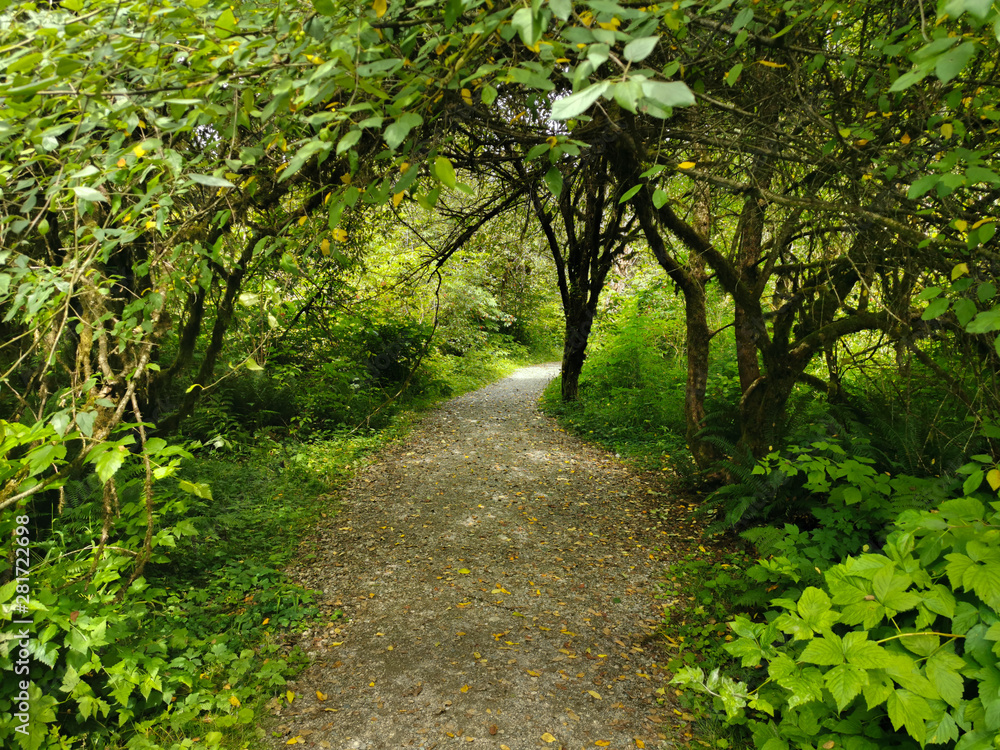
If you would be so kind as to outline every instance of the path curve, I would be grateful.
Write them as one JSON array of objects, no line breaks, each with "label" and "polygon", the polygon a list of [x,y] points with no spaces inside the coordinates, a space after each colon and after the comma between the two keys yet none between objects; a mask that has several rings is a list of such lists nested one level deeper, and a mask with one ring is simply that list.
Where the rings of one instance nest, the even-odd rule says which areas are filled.
[{"label": "path curve", "polygon": [[654,599],[669,552],[664,543],[682,538],[678,530],[657,528],[651,509],[659,489],[650,477],[636,474],[605,453],[565,433],[537,410],[537,400],[558,365],[528,366],[502,381],[444,404],[421,421],[406,440],[389,448],[343,492],[343,508],[328,527],[318,529],[310,547],[316,557],[298,561],[289,572],[301,584],[319,589],[351,619],[305,633],[299,643],[314,661],[290,688],[296,695],[292,703],[272,701],[270,708],[278,717],[275,747],[297,737],[303,747],[384,749],[393,748],[651,748],[676,735],[674,712],[655,701],[667,678],[649,637],[658,621],[662,602]]}]

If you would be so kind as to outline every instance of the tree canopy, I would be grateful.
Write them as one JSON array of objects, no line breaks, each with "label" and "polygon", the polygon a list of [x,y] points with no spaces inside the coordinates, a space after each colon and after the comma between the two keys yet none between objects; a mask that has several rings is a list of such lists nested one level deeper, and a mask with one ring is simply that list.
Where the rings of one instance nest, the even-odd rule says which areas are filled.
[{"label": "tree canopy", "polygon": [[[989,0],[892,1],[730,0],[644,4],[622,0],[486,0],[223,2],[216,0],[68,0],[46,3],[0,1],[0,373],[10,413],[1,424],[0,511],[10,514],[82,473],[95,475],[103,493],[93,568],[72,575],[93,575],[110,536],[118,472],[134,452],[144,464],[143,515],[114,563],[126,588],[140,580],[159,538],[154,483],[175,473],[183,450],[171,438],[223,366],[223,350],[247,309],[270,331],[284,325],[271,308],[293,284],[311,285],[310,300],[325,296],[395,212],[437,211],[455,222],[436,250],[439,266],[492,222],[526,217],[552,254],[564,314],[563,395],[574,399],[598,302],[614,264],[647,246],[687,306],[687,442],[702,467],[719,457],[701,436],[712,331],[705,316],[706,287],[716,283],[732,300],[740,384],[740,446],[763,456],[795,384],[806,383],[836,398],[847,338],[862,334],[922,362],[953,388],[978,424],[995,421],[1000,401],[991,384],[1000,365],[997,222],[1000,10]],[[942,341],[959,348],[984,385],[975,393],[927,354],[927,343]],[[237,366],[258,370],[266,358],[262,347],[248,346]]]}]

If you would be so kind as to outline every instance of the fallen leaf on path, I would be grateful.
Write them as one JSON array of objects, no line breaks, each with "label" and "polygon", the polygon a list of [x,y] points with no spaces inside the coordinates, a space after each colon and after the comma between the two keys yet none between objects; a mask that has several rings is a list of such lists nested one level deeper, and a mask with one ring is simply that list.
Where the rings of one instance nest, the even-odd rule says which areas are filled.
[{"label": "fallen leaf on path", "polygon": [[292,691],[287,691],[286,695],[288,703],[291,704],[293,701],[295,697],[295,693]]},{"label": "fallen leaf on path", "polygon": [[298,744],[304,741],[302,737],[298,736],[290,738],[286,743],[288,745]]},{"label": "fallen leaf on path", "polygon": [[600,694],[593,690],[588,690],[587,693],[596,699],[601,700],[602,698]]},{"label": "fallen leaf on path", "polygon": [[606,747],[612,744],[608,741],[604,740],[597,740],[596,742],[595,740],[595,745],[601,747]]},{"label": "fallen leaf on path", "polygon": [[469,692],[470,686],[466,684],[461,687],[460,692],[465,693]]},{"label": "fallen leaf on path", "polygon": [[466,575],[470,574],[472,572],[468,569],[466,568],[462,568],[457,571],[461,574]]},{"label": "fallen leaf on path", "polygon": [[494,724],[491,724],[488,728],[489,734],[492,735],[496,735],[498,731],[498,727]]},{"label": "fallen leaf on path", "polygon": [[640,749],[638,750],[643,750],[645,747],[643,740],[636,738],[635,737],[635,741],[636,747]]},{"label": "fallen leaf on path", "polygon": [[537,677],[540,676],[541,673],[531,670],[526,670],[529,675]]},{"label": "fallen leaf on path", "polygon": [[541,737],[542,740],[547,743],[551,743],[555,741],[556,738],[550,733],[546,732]]},{"label": "fallen leaf on path", "polygon": [[316,694],[317,700],[321,702],[327,700],[328,696],[320,691],[318,690],[317,689]]}]

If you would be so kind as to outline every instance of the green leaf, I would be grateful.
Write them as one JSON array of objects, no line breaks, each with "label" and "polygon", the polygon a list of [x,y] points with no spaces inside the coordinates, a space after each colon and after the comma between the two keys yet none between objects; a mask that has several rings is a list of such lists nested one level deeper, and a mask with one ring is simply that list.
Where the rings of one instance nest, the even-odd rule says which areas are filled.
[{"label": "green leaf", "polygon": [[725,75],[724,78],[726,84],[732,88],[738,80],[744,67],[742,62],[738,62],[730,68]]},{"label": "green leaf", "polygon": [[446,186],[450,188],[455,188],[457,180],[454,168],[450,160],[443,156],[437,156],[434,165],[433,170],[436,177]]},{"label": "green leaf", "polygon": [[868,675],[864,669],[847,664],[840,664],[829,670],[824,676],[824,682],[836,702],[838,711],[843,711],[861,692],[864,686],[868,684]]},{"label": "green leaf", "polygon": [[552,107],[551,118],[555,120],[563,120],[579,116],[598,100],[607,89],[609,85],[606,81],[593,84],[582,90],[557,100]]},{"label": "green leaf", "polygon": [[875,669],[889,666],[891,659],[888,654],[882,647],[868,639],[868,633],[864,631],[854,631],[845,634],[843,641],[844,652],[848,663],[863,669]]},{"label": "green leaf", "polygon": [[627,191],[619,200],[619,204],[627,202],[630,199],[642,188],[641,184],[634,186]]},{"label": "green leaf", "polygon": [[976,48],[975,44],[971,42],[966,42],[940,56],[935,65],[935,72],[937,76],[943,83],[947,83],[957,76],[966,66],[975,54]]},{"label": "green leaf", "polygon": [[651,54],[659,41],[659,36],[648,36],[634,39],[625,46],[622,53],[626,61],[633,62],[637,62],[643,60]]},{"label": "green leaf", "polygon": [[740,638],[735,641],[724,644],[725,650],[733,656],[741,659],[741,665],[744,667],[756,667],[761,661],[765,655],[759,644],[749,638]]},{"label": "green leaf", "polygon": [[76,186],[71,188],[78,198],[93,202],[106,202],[107,200],[104,194],[97,190],[89,187],[81,186]]},{"label": "green leaf", "polygon": [[555,16],[565,22],[569,17],[572,11],[572,5],[570,0],[549,0],[549,7]]},{"label": "green leaf", "polygon": [[286,168],[282,170],[277,181],[281,182],[289,178],[299,171],[304,164],[311,158],[318,153],[325,153],[331,150],[333,144],[317,140],[311,140],[302,146],[291,159]]},{"label": "green leaf", "polygon": [[955,301],[953,308],[957,319],[960,325],[964,327],[972,320],[977,313],[977,309],[975,303],[965,298],[961,298]]},{"label": "green leaf", "polygon": [[1000,563],[990,561],[983,563],[977,563],[967,569],[963,575],[963,584],[966,590],[971,590],[989,606],[995,610],[1000,611]]},{"label": "green leaf", "polygon": [[231,188],[236,186],[231,182],[224,178],[210,175],[196,174],[189,174],[190,179],[196,183],[207,186],[220,188],[225,187]]},{"label": "green leaf", "polygon": [[[643,94],[649,100],[664,108],[691,106],[695,104],[695,98],[693,93],[684,82],[673,82],[643,81],[642,86]],[[659,116],[656,112],[649,113]]]},{"label": "green leaf", "polygon": [[813,630],[817,632],[825,631],[837,621],[838,613],[831,610],[831,600],[827,593],[815,587],[808,587],[802,593],[797,603],[797,611],[805,623]]},{"label": "green leaf", "polygon": [[923,744],[925,740],[925,720],[932,715],[931,709],[925,699],[905,689],[897,689],[887,698],[887,712],[895,730],[905,727],[909,735],[918,742]]},{"label": "green leaf", "polygon": [[553,166],[547,171],[543,179],[546,185],[553,195],[558,198],[562,191],[563,185],[563,179],[561,173],[557,167]]},{"label": "green leaf", "polygon": [[891,85],[889,91],[891,92],[902,91],[919,82],[928,74],[924,69],[917,69],[906,73],[898,77]]},{"label": "green leaf", "polygon": [[405,139],[412,129],[419,126],[423,123],[423,119],[421,115],[411,112],[402,115],[385,130],[384,137],[387,144],[391,150],[396,150]]},{"label": "green leaf", "polygon": [[652,198],[653,205],[658,209],[659,209],[669,201],[669,196],[664,190],[657,188],[654,192]]},{"label": "green leaf", "polygon": [[933,320],[945,313],[950,308],[950,299],[943,297],[939,297],[932,300],[924,311],[921,317],[924,320]]},{"label": "green leaf", "polygon": [[844,663],[845,657],[842,642],[839,636],[832,633],[828,633],[823,636],[814,639],[808,643],[800,658],[803,662],[824,666],[836,666]]},{"label": "green leaf", "polygon": [[940,175],[934,174],[930,174],[920,178],[913,183],[910,187],[907,194],[907,199],[914,200],[924,195],[937,185],[940,180]]},{"label": "green leaf", "polygon": [[873,709],[886,701],[895,688],[893,681],[881,670],[876,670],[869,673],[868,677],[869,679],[868,683],[863,689],[863,694],[865,698],[866,704],[869,710]]},{"label": "green leaf", "polygon": [[338,6],[331,0],[312,0],[313,6],[317,13],[327,16],[332,16],[336,15]]},{"label": "green leaf", "polygon": [[336,154],[339,156],[358,143],[363,132],[359,129],[354,129],[345,134],[338,143],[336,149]]},{"label": "green leaf", "polygon": [[232,9],[227,8],[216,20],[215,25],[220,34],[220,36],[224,38],[230,35],[236,31],[237,21]]},{"label": "green leaf", "polygon": [[991,332],[1000,329],[1000,307],[998,307],[979,313],[966,327],[967,332],[975,334]]},{"label": "green leaf", "polygon": [[861,490],[853,486],[844,487],[843,496],[845,504],[852,505],[862,502],[863,497]]},{"label": "green leaf", "polygon": [[958,707],[962,700],[964,692],[964,680],[959,672],[966,667],[964,659],[951,652],[943,650],[938,650],[929,657],[925,665],[925,672],[928,679],[938,692],[943,700],[953,707]]},{"label": "green leaf", "polygon": [[525,46],[532,47],[541,39],[542,29],[541,25],[531,9],[522,7],[514,13],[511,19],[511,24],[518,32],[522,41]]},{"label": "green leaf", "polygon": [[119,469],[122,465],[124,461],[125,450],[122,446],[112,445],[98,456],[95,462],[95,466],[96,472],[102,483],[109,481]]}]

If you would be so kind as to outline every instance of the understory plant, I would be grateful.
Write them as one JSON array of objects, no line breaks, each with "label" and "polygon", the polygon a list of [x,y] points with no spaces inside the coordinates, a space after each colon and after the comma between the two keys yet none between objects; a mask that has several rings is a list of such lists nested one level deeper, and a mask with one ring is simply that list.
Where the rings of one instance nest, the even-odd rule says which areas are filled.
[{"label": "understory plant", "polygon": [[764,622],[738,616],[730,625],[738,638],[724,647],[745,668],[760,670],[760,678],[753,687],[715,671],[708,674],[698,667],[685,667],[675,676],[674,683],[711,696],[716,710],[730,724],[745,727],[760,750],[815,749],[879,750],[888,747],[907,749],[938,745],[949,750],[991,750],[1000,744],[1000,502],[977,495],[952,498],[929,510],[907,509],[896,519],[881,551],[855,554],[826,570],[817,586],[807,586],[796,598],[775,598]]}]

